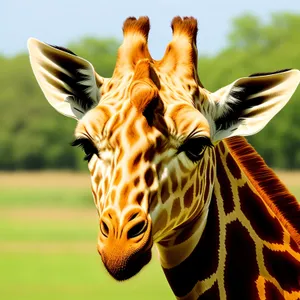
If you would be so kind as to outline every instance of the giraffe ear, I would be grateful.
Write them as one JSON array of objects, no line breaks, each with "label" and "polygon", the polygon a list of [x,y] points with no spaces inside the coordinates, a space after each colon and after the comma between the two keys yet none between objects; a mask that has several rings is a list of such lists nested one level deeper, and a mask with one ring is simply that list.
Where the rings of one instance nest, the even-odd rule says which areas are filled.
[{"label": "giraffe ear", "polygon": [[253,74],[248,77],[239,79],[214,93],[216,101],[214,104],[214,114],[213,118],[215,123],[215,132],[212,138],[214,142],[221,140],[228,137],[237,136],[247,136],[255,134],[265,127],[268,122],[284,107],[295,91],[300,81],[300,70],[284,70],[273,73]]},{"label": "giraffe ear", "polygon": [[51,46],[32,38],[28,39],[28,46],[30,57],[30,62],[35,76],[48,102],[59,112],[64,115],[77,119],[82,118],[85,113],[93,107],[97,105],[100,99],[100,88],[103,83],[103,78],[98,75],[94,70],[93,66],[87,61],[77,56],[69,50],[61,47]]}]

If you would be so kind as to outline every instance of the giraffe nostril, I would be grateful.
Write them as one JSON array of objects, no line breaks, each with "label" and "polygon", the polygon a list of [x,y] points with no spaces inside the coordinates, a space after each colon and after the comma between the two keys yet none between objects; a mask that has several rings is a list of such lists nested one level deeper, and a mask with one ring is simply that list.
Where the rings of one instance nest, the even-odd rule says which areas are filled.
[{"label": "giraffe nostril", "polygon": [[107,238],[109,234],[109,228],[106,223],[102,220],[100,224],[100,230],[103,235]]},{"label": "giraffe nostril", "polygon": [[134,238],[140,235],[146,231],[147,225],[146,221],[142,220],[136,224],[128,231],[127,235],[128,239]]},{"label": "giraffe nostril", "polygon": [[129,221],[131,221],[136,218],[139,214],[138,212],[136,213],[135,213],[130,217]]}]

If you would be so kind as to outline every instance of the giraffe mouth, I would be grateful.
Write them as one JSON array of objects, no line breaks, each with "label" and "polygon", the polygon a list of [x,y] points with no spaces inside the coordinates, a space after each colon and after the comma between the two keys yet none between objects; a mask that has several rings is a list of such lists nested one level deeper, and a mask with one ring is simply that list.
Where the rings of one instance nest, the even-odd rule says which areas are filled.
[{"label": "giraffe mouth", "polygon": [[115,266],[111,267],[104,263],[105,266],[107,270],[112,277],[118,281],[123,281],[129,279],[138,273],[144,266],[150,262],[152,256],[151,251],[148,251],[138,255],[138,257],[134,257],[130,259],[124,263],[118,266]]},{"label": "giraffe mouth", "polygon": [[111,253],[107,254],[103,251],[99,251],[101,257],[104,265],[107,270],[112,277],[118,281],[123,281],[129,279],[135,275],[146,265],[151,261],[152,255],[151,249],[153,244],[150,238],[148,242],[140,251],[126,255],[126,251],[122,251],[120,248],[116,253]]}]

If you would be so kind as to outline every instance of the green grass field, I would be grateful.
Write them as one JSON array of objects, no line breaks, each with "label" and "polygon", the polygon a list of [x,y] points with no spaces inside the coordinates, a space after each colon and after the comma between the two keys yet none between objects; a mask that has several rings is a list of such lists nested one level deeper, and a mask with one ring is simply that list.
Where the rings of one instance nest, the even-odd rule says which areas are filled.
[{"label": "green grass field", "polygon": [[[73,179],[63,174],[55,174],[44,176],[28,173],[15,178],[8,174],[0,174],[0,299],[6,300],[47,299],[52,300],[109,299],[174,299],[158,262],[157,256],[154,250],[152,262],[147,266],[135,277],[128,281],[120,283],[113,280],[102,266],[101,259],[96,250],[98,228],[97,217],[89,187],[88,175],[82,175],[82,182],[80,178]],[[295,176],[290,176],[287,183],[295,195],[300,199],[300,187],[296,184]]]},{"label": "green grass field", "polygon": [[[51,300],[108,299],[174,299],[158,262],[157,254],[153,251],[153,260],[137,276],[126,282],[117,282],[111,278],[104,268],[100,257],[96,249],[98,232],[97,215],[93,202],[88,182],[83,184],[67,182],[67,187],[58,184],[58,188],[54,188],[55,182],[44,181],[36,175],[26,188],[23,181],[18,178],[18,186],[9,183],[8,178],[0,177],[0,299],[6,300],[47,299]],[[32,177],[31,173],[22,175]],[[62,181],[61,174],[57,180]]]}]

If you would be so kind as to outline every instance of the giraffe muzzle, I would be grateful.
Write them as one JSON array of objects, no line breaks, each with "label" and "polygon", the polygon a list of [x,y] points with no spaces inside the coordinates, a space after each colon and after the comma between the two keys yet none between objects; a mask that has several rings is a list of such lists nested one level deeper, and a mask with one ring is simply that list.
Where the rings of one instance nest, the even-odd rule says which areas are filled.
[{"label": "giraffe muzzle", "polygon": [[102,215],[100,219],[100,229],[98,243],[98,251],[107,270],[113,278],[120,281],[128,279],[138,273],[151,259],[151,250],[153,243],[151,233],[151,219],[139,208],[135,208],[127,213],[121,220],[112,209],[106,210]]}]

